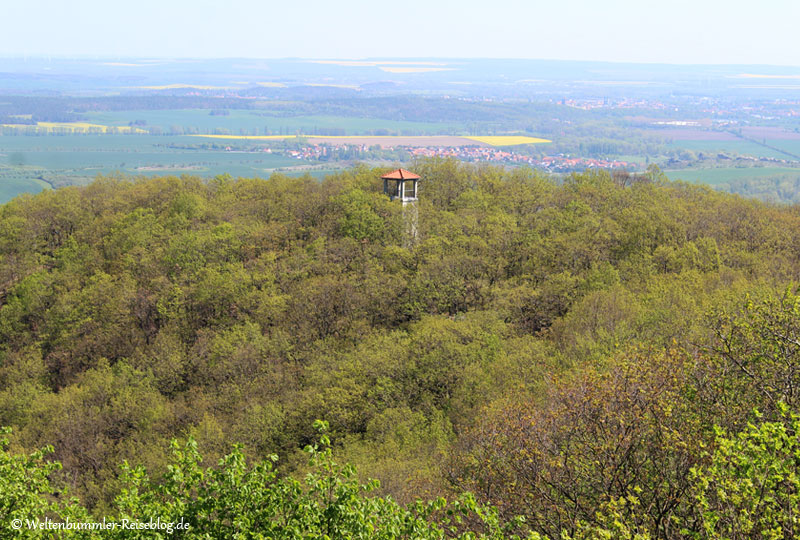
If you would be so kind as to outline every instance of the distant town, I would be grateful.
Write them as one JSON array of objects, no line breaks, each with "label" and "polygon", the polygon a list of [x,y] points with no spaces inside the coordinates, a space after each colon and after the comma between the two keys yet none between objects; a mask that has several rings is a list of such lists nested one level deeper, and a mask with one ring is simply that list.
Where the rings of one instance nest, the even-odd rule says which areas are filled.
[{"label": "distant town", "polygon": [[[637,164],[620,160],[577,157],[561,154],[536,157],[512,151],[495,148],[475,146],[439,146],[411,147],[405,146],[389,147],[379,150],[367,145],[343,144],[339,145],[321,144],[312,144],[296,149],[289,150],[265,148],[266,152],[286,155],[298,160],[311,161],[329,161],[339,159],[344,155],[356,159],[368,159],[378,153],[390,157],[394,156],[400,159],[434,157],[453,158],[468,162],[486,162],[521,165],[526,165],[549,172],[573,172],[591,169],[628,169],[640,167]],[[233,147],[227,146],[226,151],[234,151]]]}]

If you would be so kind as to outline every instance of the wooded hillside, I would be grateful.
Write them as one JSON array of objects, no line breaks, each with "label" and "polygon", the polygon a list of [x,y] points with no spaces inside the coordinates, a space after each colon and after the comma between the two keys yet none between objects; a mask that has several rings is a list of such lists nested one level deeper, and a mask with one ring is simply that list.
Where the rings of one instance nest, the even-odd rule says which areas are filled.
[{"label": "wooded hillside", "polygon": [[[800,215],[795,207],[772,206],[699,187],[667,181],[656,168],[636,177],[600,172],[575,175],[560,183],[529,170],[470,166],[449,160],[418,162],[413,171],[421,175],[418,243],[408,247],[401,208],[381,193],[381,170],[362,166],[321,181],[275,175],[268,180],[219,177],[207,183],[193,177],[144,179],[103,178],[84,188],[70,187],[16,199],[0,208],[0,425],[11,426],[10,451],[22,454],[51,444],[64,468],[49,475],[56,489],[67,487],[95,517],[119,511],[122,461],[145,466],[155,478],[167,471],[171,439],[192,437],[210,465],[242,443],[242,458],[254,463],[278,454],[278,476],[303,474],[309,469],[302,448],[318,440],[314,419],[329,421],[333,456],[382,483],[376,492],[402,502],[472,491],[479,502],[497,506],[501,522],[525,516],[514,532],[592,538],[604,530],[613,536],[791,538],[797,509],[796,459],[780,453],[798,442],[791,411],[798,411],[800,303],[793,284],[800,273]],[[769,502],[741,487],[762,473],[775,482]]]}]

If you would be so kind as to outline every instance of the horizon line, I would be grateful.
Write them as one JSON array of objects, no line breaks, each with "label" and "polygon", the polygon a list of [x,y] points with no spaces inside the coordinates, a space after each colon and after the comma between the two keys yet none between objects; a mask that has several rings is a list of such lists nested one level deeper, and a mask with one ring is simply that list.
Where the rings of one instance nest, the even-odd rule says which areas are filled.
[{"label": "horizon line", "polygon": [[61,54],[10,54],[0,53],[0,60],[47,60],[94,60],[99,61],[130,60],[166,62],[197,61],[277,61],[330,62],[384,61],[389,62],[399,60],[430,61],[434,60],[457,61],[504,61],[603,64],[620,64],[627,65],[713,67],[719,66],[732,67],[757,67],[800,68],[800,64],[740,63],[728,62],[678,62],[654,61],[608,60],[569,59],[520,57],[444,56],[370,56],[348,57],[314,57],[296,56],[268,57],[246,56],[152,56],[84,54],[67,55]]}]

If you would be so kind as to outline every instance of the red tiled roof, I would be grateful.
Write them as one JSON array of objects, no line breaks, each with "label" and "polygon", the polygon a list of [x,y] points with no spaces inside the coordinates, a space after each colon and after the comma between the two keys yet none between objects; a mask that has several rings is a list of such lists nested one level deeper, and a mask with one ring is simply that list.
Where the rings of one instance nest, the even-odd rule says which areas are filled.
[{"label": "red tiled roof", "polygon": [[400,168],[385,175],[381,177],[381,179],[394,180],[416,180],[420,179],[420,176],[413,173],[404,169]]}]

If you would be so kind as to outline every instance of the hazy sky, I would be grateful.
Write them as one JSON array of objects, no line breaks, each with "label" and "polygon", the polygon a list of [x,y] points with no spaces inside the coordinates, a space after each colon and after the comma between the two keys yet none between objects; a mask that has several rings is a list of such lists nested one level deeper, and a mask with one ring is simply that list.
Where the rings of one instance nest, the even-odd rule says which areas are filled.
[{"label": "hazy sky", "polygon": [[0,33],[0,55],[4,56],[201,57],[258,57],[263,58],[468,57],[529,58],[684,63],[750,63],[800,66],[800,0],[528,0],[397,0],[301,0],[277,2],[269,0],[0,0],[3,23]]}]

